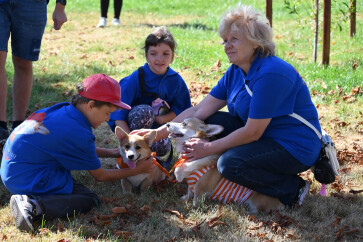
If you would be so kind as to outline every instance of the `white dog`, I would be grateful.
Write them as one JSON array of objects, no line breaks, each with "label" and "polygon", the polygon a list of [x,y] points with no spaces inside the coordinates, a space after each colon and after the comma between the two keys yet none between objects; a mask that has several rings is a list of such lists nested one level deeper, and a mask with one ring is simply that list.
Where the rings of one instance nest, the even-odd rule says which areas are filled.
[{"label": "white dog", "polygon": [[[197,206],[202,197],[206,196],[211,199],[219,201],[223,203],[232,202],[236,202],[241,203],[246,202],[250,207],[250,212],[278,210],[283,209],[284,205],[277,199],[251,190],[247,188],[227,180],[221,176],[216,167],[217,162],[220,155],[216,154],[189,162],[185,162],[181,159],[176,164],[174,173],[177,179],[180,183],[186,177],[188,185],[188,193],[181,199],[186,200],[193,197],[193,205]],[[169,122],[166,127],[170,133],[169,138],[176,140],[176,148],[177,152],[183,152],[184,143],[191,138],[203,138],[208,140],[213,136],[223,131],[223,127],[219,125],[207,125],[202,121],[196,118],[189,118],[180,123]]]}]

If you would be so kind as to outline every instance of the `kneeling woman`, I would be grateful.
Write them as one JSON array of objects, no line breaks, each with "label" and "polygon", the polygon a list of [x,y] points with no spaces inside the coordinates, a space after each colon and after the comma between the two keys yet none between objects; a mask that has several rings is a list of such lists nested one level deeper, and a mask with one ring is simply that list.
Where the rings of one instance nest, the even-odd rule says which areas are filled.
[{"label": "kneeling woman", "polygon": [[[301,116],[312,124],[317,130],[321,131],[317,111],[313,103],[307,86],[295,68],[275,55],[275,47],[272,30],[267,20],[249,6],[242,5],[228,12],[221,21],[218,31],[224,42],[224,50],[232,64],[211,92],[197,105],[184,111],[175,118],[174,122],[180,122],[189,117],[195,117],[210,123],[223,125],[225,129],[219,136],[217,140],[210,142],[200,139],[189,140],[184,146],[185,156],[192,161],[212,154],[223,153],[218,161],[218,171],[227,179],[261,193],[277,198],[286,205],[301,204],[309,189],[309,183],[298,176],[298,173],[305,171],[315,164],[321,149],[321,143],[314,131],[300,121],[288,115],[295,113]],[[157,129],[157,139],[165,138],[168,134],[167,129],[163,126]],[[227,105],[228,112],[217,111]]]}]

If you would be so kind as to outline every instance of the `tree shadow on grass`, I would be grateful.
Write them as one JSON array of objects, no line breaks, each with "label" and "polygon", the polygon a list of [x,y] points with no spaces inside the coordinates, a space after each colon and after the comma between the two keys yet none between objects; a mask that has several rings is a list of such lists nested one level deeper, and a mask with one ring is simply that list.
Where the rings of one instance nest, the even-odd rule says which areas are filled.
[{"label": "tree shadow on grass", "polygon": [[185,22],[181,24],[175,24],[159,25],[155,25],[147,23],[143,24],[139,24],[142,26],[145,26],[150,28],[164,26],[168,27],[172,27],[186,29],[193,29],[207,31],[215,31],[215,29],[211,28],[204,24],[200,23],[191,23]]}]

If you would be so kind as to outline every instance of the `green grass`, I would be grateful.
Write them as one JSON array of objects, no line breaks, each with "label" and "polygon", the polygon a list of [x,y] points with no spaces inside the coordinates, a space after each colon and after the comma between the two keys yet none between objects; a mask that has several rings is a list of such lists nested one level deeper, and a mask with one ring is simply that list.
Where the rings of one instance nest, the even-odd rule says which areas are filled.
[{"label": "green grass", "polygon": [[[304,78],[310,89],[314,102],[318,107],[321,123],[331,136],[347,161],[342,167],[341,175],[333,186],[328,186],[329,197],[318,196],[320,186],[313,179],[310,173],[303,174],[312,181],[311,191],[303,207],[280,212],[286,218],[293,218],[293,224],[284,227],[277,214],[258,214],[255,221],[251,220],[246,206],[224,205],[219,209],[219,204],[204,200],[199,208],[193,208],[191,202],[179,202],[180,190],[185,191],[185,184],[168,184],[159,192],[153,188],[140,195],[123,196],[119,182],[98,183],[85,171],[73,172],[74,177],[80,180],[103,198],[112,198],[112,202],[105,202],[101,207],[81,216],[73,216],[67,220],[43,221],[45,229],[33,236],[17,231],[8,204],[11,195],[0,184],[0,237],[12,241],[57,241],[64,239],[71,241],[84,241],[92,238],[98,241],[124,241],[113,232],[119,230],[133,232],[133,236],[129,241],[247,241],[265,240],[284,241],[296,237],[298,241],[330,241],[339,240],[339,229],[354,231],[343,235],[343,241],[361,241],[363,222],[361,216],[363,204],[362,194],[349,194],[349,189],[358,190],[363,189],[362,167],[361,160],[363,143],[361,139],[363,133],[362,112],[362,90],[351,97],[351,101],[344,101],[342,97],[350,95],[352,89],[362,85],[363,73],[362,1],[357,2],[357,35],[353,38],[349,38],[349,23],[341,21],[342,15],[339,11],[349,0],[333,1],[330,66],[321,66],[321,48],[322,30],[319,31],[319,47],[317,63],[313,63],[313,42],[314,36],[313,19],[306,10],[302,11],[299,18],[287,12],[283,0],[274,0],[273,5],[273,26],[278,56],[292,64]],[[95,73],[105,73],[118,80],[130,74],[145,62],[142,46],[146,36],[152,31],[153,26],[166,25],[173,34],[178,44],[172,68],[179,72],[188,84],[195,82],[213,87],[230,65],[226,57],[217,32],[218,24],[223,13],[230,7],[235,7],[239,0],[192,0],[188,1],[142,0],[124,1],[121,17],[122,26],[118,28],[111,26],[104,29],[95,28],[100,16],[99,1],[69,0],[66,10],[69,21],[58,31],[52,30],[51,14],[56,1],[51,1],[48,7],[48,24],[43,38],[40,60],[34,63],[34,83],[28,113],[58,102],[69,101],[76,83]],[[114,147],[118,144],[107,126],[104,125],[95,131],[97,146]],[[112,218],[109,225],[94,221],[95,216],[111,214],[113,206],[124,206],[131,205],[129,214]],[[9,88],[7,117],[11,119],[11,95],[13,68],[9,51],[6,67]],[[210,229],[203,221],[210,219],[222,212],[221,221],[226,223]],[[265,1],[261,0],[242,1],[264,11]],[[184,221],[171,214],[162,211],[167,208],[179,211],[185,217]],[[101,159],[104,168],[114,167],[115,161],[111,159]],[[151,205],[151,210],[148,215],[139,211],[143,205]],[[308,9],[312,1],[294,1],[301,3],[302,9]],[[222,63],[219,72],[211,69],[218,60]],[[270,225],[273,220],[282,228],[280,232]],[[110,0],[109,23],[113,15],[113,4]],[[195,99],[199,100],[204,96],[198,93]],[[322,29],[322,10],[319,23]],[[340,223],[335,222],[339,217],[343,218]],[[57,229],[60,223],[64,230]],[[341,32],[337,23],[343,27]],[[106,142],[111,138],[111,143]],[[193,226],[200,223],[199,227]]]}]

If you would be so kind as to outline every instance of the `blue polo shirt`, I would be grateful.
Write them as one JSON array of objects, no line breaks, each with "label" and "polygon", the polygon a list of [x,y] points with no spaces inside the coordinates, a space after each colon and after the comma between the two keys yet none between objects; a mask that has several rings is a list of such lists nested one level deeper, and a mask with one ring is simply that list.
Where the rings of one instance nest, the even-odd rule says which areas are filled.
[{"label": "blue polo shirt", "polygon": [[95,139],[88,119],[77,109],[69,103],[60,103],[53,106],[36,112],[37,113],[45,113],[43,123],[50,133],[46,135],[34,131],[33,124],[27,120],[15,129],[9,137],[4,147],[1,168],[1,177],[4,184],[9,191],[13,194],[40,195],[65,194],[71,194],[73,190],[73,181],[70,170],[94,170],[100,168],[101,164],[96,154]]},{"label": "blue polo shirt", "polygon": [[[143,67],[144,72],[145,88],[146,92],[153,92],[159,95],[158,97],[166,101],[170,106],[172,111],[177,115],[191,106],[191,98],[186,84],[180,75],[169,67],[167,71],[164,75],[158,75],[152,72],[147,63]],[[139,84],[138,69],[130,75],[124,78],[120,81],[121,91],[121,101],[132,107],[142,104],[146,104],[151,106],[153,100],[153,96],[143,96]],[[117,110],[111,114],[109,124],[110,128],[114,131],[115,125],[115,120],[122,120],[126,122],[129,110],[121,109],[122,110]]]},{"label": "blue polo shirt", "polygon": [[[302,163],[309,166],[313,165],[317,159],[321,149],[321,142],[315,133],[308,127],[299,121],[292,117],[288,116],[294,112],[303,117],[321,132],[317,111],[311,99],[308,87],[299,74],[290,64],[275,56],[270,56],[262,58],[258,55],[252,63],[247,76],[245,74],[241,68],[233,64],[230,67],[210,93],[214,97],[222,100],[226,100],[229,112],[233,115],[240,117],[245,124],[248,118],[257,119],[273,118],[261,138],[269,138],[275,140],[285,148],[291,154]],[[251,98],[244,85],[245,81],[253,94]]]}]

